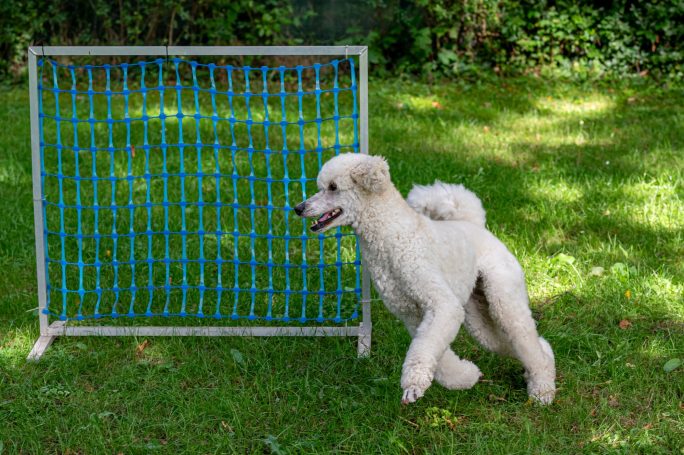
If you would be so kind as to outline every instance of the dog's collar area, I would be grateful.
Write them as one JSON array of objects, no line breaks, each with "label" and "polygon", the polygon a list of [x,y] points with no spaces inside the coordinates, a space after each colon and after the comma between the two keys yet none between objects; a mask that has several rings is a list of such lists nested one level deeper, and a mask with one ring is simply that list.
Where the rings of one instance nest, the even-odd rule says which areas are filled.
[{"label": "dog's collar area", "polygon": [[325,213],[321,216],[318,219],[315,223],[311,225],[310,229],[314,232],[317,232],[329,225],[331,222],[342,214],[342,209],[337,208]]}]

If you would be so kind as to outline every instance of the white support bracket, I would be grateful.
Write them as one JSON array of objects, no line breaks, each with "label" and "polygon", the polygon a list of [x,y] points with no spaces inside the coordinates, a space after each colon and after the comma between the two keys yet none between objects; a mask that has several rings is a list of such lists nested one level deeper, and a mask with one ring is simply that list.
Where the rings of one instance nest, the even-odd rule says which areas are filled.
[{"label": "white support bracket", "polygon": [[[36,362],[40,360],[40,359],[47,349],[57,337],[59,335],[51,334],[42,334],[35,343],[27,358],[27,361],[32,362]],[[60,328],[64,326],[64,321],[58,321],[49,326],[54,329]]]},{"label": "white support bracket", "polygon": [[364,299],[362,302],[362,321],[359,325],[358,330],[358,343],[357,354],[359,358],[366,358],[370,356],[371,346],[372,323],[371,318],[371,309],[369,300]]}]

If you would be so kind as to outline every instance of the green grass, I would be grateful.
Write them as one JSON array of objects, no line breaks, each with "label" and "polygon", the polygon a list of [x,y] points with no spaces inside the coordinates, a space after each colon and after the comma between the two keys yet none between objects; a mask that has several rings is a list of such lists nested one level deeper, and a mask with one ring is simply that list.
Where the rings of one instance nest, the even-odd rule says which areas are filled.
[{"label": "green grass", "polygon": [[375,300],[373,350],[370,359],[357,360],[354,339],[174,339],[90,338],[57,340],[39,364],[26,364],[25,357],[39,333],[37,325],[27,97],[24,89],[1,92],[0,198],[4,215],[0,220],[0,406],[0,453],[222,453],[226,452],[329,453],[680,453],[684,444],[684,366],[667,373],[662,367],[670,358],[684,358],[684,107],[682,88],[639,84],[564,84],[522,79],[471,85],[452,83],[433,85],[373,80],[371,91],[371,152],[388,157],[394,181],[404,194],[416,183],[428,183],[436,179],[463,183],[483,197],[490,229],[503,239],[524,265],[538,328],[555,348],[559,376],[557,401],[546,409],[528,404],[520,364],[484,351],[462,333],[454,344],[456,351],[479,364],[487,379],[468,391],[448,392],[435,384],[416,405],[400,406],[399,370],[410,339],[399,323]]}]

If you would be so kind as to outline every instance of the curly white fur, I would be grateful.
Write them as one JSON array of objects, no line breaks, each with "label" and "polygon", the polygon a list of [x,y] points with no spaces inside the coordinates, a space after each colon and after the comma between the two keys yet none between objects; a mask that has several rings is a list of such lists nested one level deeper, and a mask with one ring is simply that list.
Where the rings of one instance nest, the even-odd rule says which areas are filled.
[{"label": "curly white fur", "polygon": [[463,185],[449,184],[437,181],[431,186],[415,185],[408,195],[406,201],[414,210],[434,220],[468,221],[481,227],[485,227],[485,211],[479,198],[472,192],[466,189]]},{"label": "curly white fur", "polygon": [[319,193],[296,207],[297,214],[307,217],[316,217],[339,208],[341,213],[318,232],[342,225],[351,225],[357,233],[365,260],[375,285],[388,309],[404,322],[413,339],[402,368],[403,403],[411,403],[421,397],[434,379],[449,389],[467,389],[476,384],[482,374],[476,365],[457,356],[450,347],[462,323],[485,348],[503,355],[513,356],[524,364],[529,396],[543,404],[551,404],[555,393],[555,368],[553,352],[548,342],[539,336],[531,315],[523,270],[516,259],[499,240],[484,227],[485,213],[478,198],[460,185],[451,185],[438,182],[432,186],[418,186],[411,191],[407,203],[391,183],[388,164],[381,158],[355,154],[344,154],[330,160],[323,166],[318,178]]}]

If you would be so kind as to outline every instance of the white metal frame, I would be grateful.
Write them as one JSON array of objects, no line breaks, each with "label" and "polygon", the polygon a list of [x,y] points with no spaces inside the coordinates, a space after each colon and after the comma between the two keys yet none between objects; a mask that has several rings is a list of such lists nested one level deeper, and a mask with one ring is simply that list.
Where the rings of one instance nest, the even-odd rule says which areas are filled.
[{"label": "white metal frame", "polygon": [[47,300],[42,199],[39,130],[37,58],[44,56],[270,56],[359,56],[360,153],[368,153],[368,48],[364,46],[211,46],[204,47],[184,46],[65,46],[33,46],[28,49],[33,192],[40,335],[28,357],[29,361],[38,361],[57,336],[353,336],[358,337],[358,357],[367,357],[370,353],[372,327],[370,301],[370,277],[364,265],[362,279],[362,319],[358,326],[308,327],[295,326],[279,327],[200,326],[196,327],[144,326],[130,327],[108,326],[70,326],[66,321],[56,321],[50,324],[48,315],[43,313]]}]

